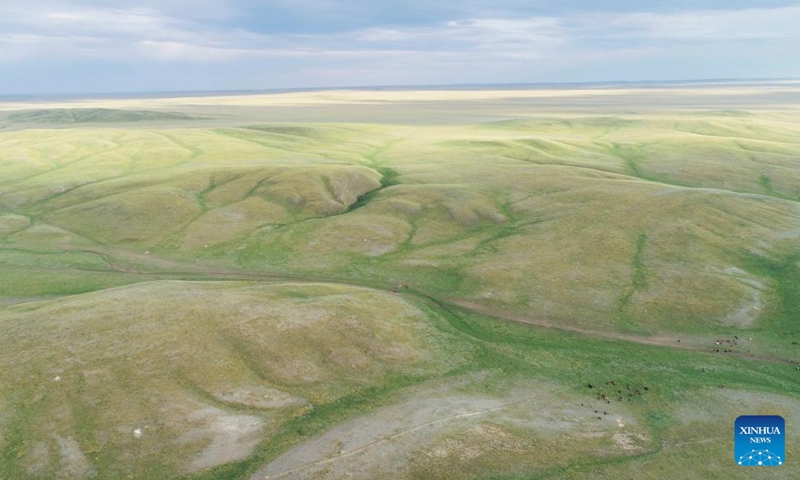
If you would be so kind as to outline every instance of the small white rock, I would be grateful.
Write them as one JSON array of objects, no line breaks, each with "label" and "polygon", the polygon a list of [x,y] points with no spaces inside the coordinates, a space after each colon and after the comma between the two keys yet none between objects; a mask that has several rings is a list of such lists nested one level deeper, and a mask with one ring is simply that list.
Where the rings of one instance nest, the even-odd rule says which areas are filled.
[{"label": "small white rock", "polygon": [[141,430],[143,429],[137,428],[133,430],[133,434],[136,439],[141,438],[143,435],[143,431]]},{"label": "small white rock", "polygon": [[59,376],[57,376],[53,378],[54,383],[55,382],[59,382],[61,381],[61,377]]}]

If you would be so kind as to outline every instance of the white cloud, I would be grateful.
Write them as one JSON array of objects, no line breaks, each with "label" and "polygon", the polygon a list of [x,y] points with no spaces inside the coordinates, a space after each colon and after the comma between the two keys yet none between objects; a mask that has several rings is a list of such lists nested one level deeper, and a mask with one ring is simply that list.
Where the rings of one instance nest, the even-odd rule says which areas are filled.
[{"label": "white cloud", "polygon": [[782,8],[764,9],[753,8],[740,10],[687,12],[671,14],[632,14],[619,17],[612,26],[631,27],[643,38],[684,42],[755,40],[791,39],[800,37],[800,7],[786,7]]},{"label": "white cloud", "polygon": [[[50,62],[76,59],[91,61],[131,63],[213,63],[268,59],[299,59],[314,68],[317,61],[329,77],[336,71],[362,72],[375,65],[385,65],[387,70],[418,69],[420,78],[439,78],[440,73],[422,74],[422,70],[455,72],[453,81],[461,81],[461,72],[506,68],[515,72],[533,69],[555,69],[637,59],[655,59],[678,47],[747,41],[754,45],[773,42],[797,42],[800,37],[800,6],[768,9],[712,10],[673,13],[566,13],[560,15],[506,18],[498,11],[493,18],[456,18],[431,25],[401,26],[378,26],[337,33],[301,34],[263,34],[232,26],[241,15],[230,1],[141,0],[134,9],[93,0],[70,3],[47,0],[31,0],[25,3],[0,2],[0,63],[24,62]],[[316,0],[333,10],[334,1]]]},{"label": "white cloud", "polygon": [[[218,61],[238,57],[262,43],[267,37],[238,29],[223,29],[164,15],[151,8],[119,9],[65,4],[44,4],[40,2],[27,7],[0,5],[0,50],[15,49],[14,54],[0,55],[0,59],[20,61],[25,59],[42,60],[70,57],[89,59],[94,55],[99,61],[128,55],[128,60],[140,60],[149,58],[153,60]],[[26,48],[19,48],[22,42]]]}]

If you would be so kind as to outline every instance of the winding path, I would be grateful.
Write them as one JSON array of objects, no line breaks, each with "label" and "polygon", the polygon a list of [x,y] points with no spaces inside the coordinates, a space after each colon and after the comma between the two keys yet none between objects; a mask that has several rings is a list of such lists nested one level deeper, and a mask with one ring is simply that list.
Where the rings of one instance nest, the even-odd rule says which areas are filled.
[{"label": "winding path", "polygon": [[[702,345],[689,341],[681,342],[673,335],[640,336],[622,333],[554,323],[548,320],[456,298],[441,299],[408,284],[399,289],[396,283],[376,280],[360,280],[308,275],[299,275],[258,272],[187,264],[157,256],[113,249],[72,249],[62,253],[79,252],[99,255],[112,269],[121,273],[163,280],[290,282],[297,283],[324,283],[344,285],[381,290],[395,295],[408,296],[432,306],[438,311],[444,311],[457,316],[456,310],[478,314],[496,319],[615,341],[621,341],[715,355],[710,345]],[[780,357],[735,351],[723,355],[750,360],[789,365],[799,365],[798,361]],[[80,269],[86,271],[109,271],[97,269]],[[138,265],[133,267],[124,263]],[[145,271],[144,266],[150,267]]]}]

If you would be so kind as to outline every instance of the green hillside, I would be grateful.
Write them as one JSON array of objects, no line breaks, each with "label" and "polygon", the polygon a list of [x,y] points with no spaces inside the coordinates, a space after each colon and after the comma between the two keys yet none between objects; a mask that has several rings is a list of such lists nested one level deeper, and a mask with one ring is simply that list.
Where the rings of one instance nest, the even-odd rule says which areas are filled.
[{"label": "green hillside", "polygon": [[[0,132],[0,359],[0,478],[184,478],[207,479],[314,478],[588,478],[645,478],[650,471],[676,478],[750,478],[733,464],[729,441],[734,418],[740,414],[766,412],[784,415],[789,425],[800,422],[800,123],[796,109],[649,109],[632,102],[627,111],[608,114],[597,107],[529,109],[526,115],[507,115],[507,100],[479,108],[486,121],[425,121],[430,104],[386,101],[387,116],[419,110],[418,121],[393,124],[373,122],[288,123],[259,121],[260,109],[220,105],[218,125],[164,127],[160,121],[190,119],[198,112],[74,108],[19,111],[5,116],[20,128]],[[774,478],[796,478],[799,471],[788,463]],[[472,118],[474,103],[464,102],[464,118]],[[800,455],[797,444],[789,443],[787,456]]]}]

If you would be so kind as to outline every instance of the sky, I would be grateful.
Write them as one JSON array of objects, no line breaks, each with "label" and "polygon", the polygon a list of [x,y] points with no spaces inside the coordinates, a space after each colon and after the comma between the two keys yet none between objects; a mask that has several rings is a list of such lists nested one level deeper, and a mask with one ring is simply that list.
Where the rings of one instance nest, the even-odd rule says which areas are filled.
[{"label": "sky", "polygon": [[0,0],[0,95],[281,89],[374,86],[685,80],[702,79],[800,78],[800,1],[692,0],[649,1],[535,0],[404,0],[145,0],[133,1],[63,0]]}]

